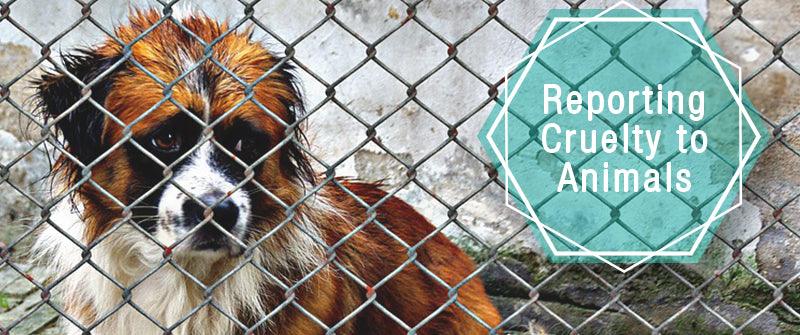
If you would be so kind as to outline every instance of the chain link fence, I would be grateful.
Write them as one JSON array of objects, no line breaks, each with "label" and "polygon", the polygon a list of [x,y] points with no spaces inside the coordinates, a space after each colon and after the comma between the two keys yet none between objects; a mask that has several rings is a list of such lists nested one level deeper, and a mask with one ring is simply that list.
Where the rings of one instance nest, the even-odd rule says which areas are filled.
[{"label": "chain link fence", "polygon": [[[647,264],[625,275],[600,264],[547,264],[525,222],[500,206],[505,186],[477,141],[477,132],[503,88],[503,69],[523,54],[548,8],[595,8],[613,4],[600,1],[553,1],[534,4],[510,1],[440,4],[430,1],[404,1],[364,4],[346,1],[279,4],[263,1],[233,0],[211,6],[229,15],[231,31],[250,26],[276,51],[295,66],[306,92],[306,114],[294,125],[306,124],[311,145],[303,148],[324,178],[313,192],[330,183],[357,197],[333,177],[351,175],[370,181],[383,180],[389,193],[413,204],[439,228],[476,260],[476,271],[504,318],[501,327],[508,333],[541,334],[650,334],[763,334],[800,333],[800,236],[798,232],[800,177],[795,167],[800,165],[800,119],[800,73],[794,64],[800,62],[800,5],[773,0],[689,2],[643,1],[632,3],[642,9],[695,4],[706,6],[708,24],[727,56],[743,67],[743,85],[773,136],[744,186],[745,205],[723,222],[706,254],[699,264]],[[0,31],[13,32],[26,45],[0,44],[0,176],[2,231],[0,261],[0,334],[57,334],[56,321],[76,322],[50,292],[61,282],[25,257],[38,228],[50,224],[50,210],[69,193],[52,198],[40,172],[49,170],[52,154],[66,153],[54,134],[53,121],[40,120],[27,100],[31,78],[40,75],[43,67],[60,67],[59,49],[83,43],[96,43],[115,34],[101,14],[118,13],[103,6],[106,1],[64,1],[53,7],[63,8],[69,25],[43,24],[32,3],[22,0],[0,2]],[[160,21],[180,25],[171,15],[184,2],[159,0],[147,4],[167,15]],[[174,84],[153,76],[166,91],[159,105],[169,101]],[[413,256],[419,245],[407,245],[410,258],[404,265],[425,267]],[[329,326],[307,315],[329,334],[356,314]],[[209,297],[220,283],[205,284],[188,275]],[[295,286],[286,285],[286,303],[308,313],[292,299]],[[377,106],[361,96],[382,94],[389,103]],[[123,289],[124,302],[146,315],[145,311],[131,303],[132,287]],[[367,219],[342,239],[346,241],[367,225],[382,225]],[[167,254],[157,267],[173,267],[185,273]],[[412,334],[429,319],[419,324],[397,324]],[[437,280],[451,295],[460,287]],[[453,298],[445,306],[453,305],[480,319]],[[164,183],[170,183],[170,166],[164,165]],[[111,230],[131,224],[132,213],[125,219]],[[159,325],[166,335],[179,324]],[[80,181],[103,188],[85,174]],[[81,39],[87,29],[100,39]],[[326,254],[334,254],[339,243],[325,247]],[[300,204],[283,204],[289,214]],[[98,325],[81,325],[87,334]],[[82,167],[89,169],[108,153]],[[374,211],[384,200],[365,206]],[[88,251],[81,262],[93,264]],[[215,59],[207,59],[235,77]],[[342,267],[329,257],[325,265]],[[130,59],[122,59],[141,69],[147,69]],[[204,47],[219,42],[198,40]],[[213,297],[202,303],[214,307]],[[289,218],[278,227],[294,224]],[[102,268],[95,269],[115,282]],[[209,137],[202,140],[222,147]]]}]

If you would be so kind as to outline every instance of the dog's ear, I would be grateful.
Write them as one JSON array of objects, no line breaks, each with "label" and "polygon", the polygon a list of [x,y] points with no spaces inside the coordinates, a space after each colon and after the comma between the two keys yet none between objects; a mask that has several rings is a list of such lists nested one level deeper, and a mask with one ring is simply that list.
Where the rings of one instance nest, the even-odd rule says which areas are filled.
[{"label": "dog's ear", "polygon": [[[38,113],[46,120],[59,119],[55,124],[57,131],[61,133],[66,144],[67,150],[84,164],[89,164],[102,153],[101,142],[102,131],[105,123],[105,114],[88,99],[80,101],[90,90],[83,87],[96,79],[118,61],[119,57],[113,58],[103,57],[89,50],[78,50],[62,56],[63,68],[83,83],[83,85],[66,74],[56,70],[47,71],[39,78],[33,81],[36,91],[34,98],[36,102]],[[102,107],[111,85],[111,74],[106,74],[90,87],[92,100]],[[62,115],[69,110],[68,114]]]},{"label": "dog's ear", "polygon": [[280,66],[275,73],[275,79],[282,83],[287,89],[289,93],[288,97],[281,98],[281,103],[285,106],[288,113],[286,123],[290,125],[297,125],[294,129],[294,141],[289,142],[284,146],[283,155],[281,158],[281,165],[285,173],[292,175],[301,181],[310,183],[312,185],[316,184],[316,179],[315,174],[308,158],[301,146],[308,148],[308,141],[303,131],[302,122],[297,122],[304,117],[305,111],[301,89],[298,81],[294,74],[294,67],[287,62]]}]

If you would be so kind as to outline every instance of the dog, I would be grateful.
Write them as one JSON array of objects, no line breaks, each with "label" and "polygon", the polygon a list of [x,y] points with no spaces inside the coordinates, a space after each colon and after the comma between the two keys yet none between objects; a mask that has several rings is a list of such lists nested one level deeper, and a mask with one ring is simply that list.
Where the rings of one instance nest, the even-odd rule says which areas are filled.
[{"label": "dog", "polygon": [[235,29],[200,12],[165,17],[153,9],[133,9],[127,23],[119,25],[107,42],[63,54],[61,62],[34,81],[37,109],[58,135],[60,154],[52,169],[60,194],[32,250],[55,273],[45,296],[64,309],[64,334],[318,334],[480,334],[499,333],[500,316],[489,299],[469,257],[408,204],[382,190],[381,185],[315,174],[303,148],[302,99],[292,65],[252,38],[252,29]]}]

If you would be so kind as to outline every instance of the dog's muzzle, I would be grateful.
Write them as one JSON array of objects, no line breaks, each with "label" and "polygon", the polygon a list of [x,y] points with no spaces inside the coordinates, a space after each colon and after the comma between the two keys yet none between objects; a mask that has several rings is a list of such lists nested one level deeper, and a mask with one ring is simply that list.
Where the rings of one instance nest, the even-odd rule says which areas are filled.
[{"label": "dog's muzzle", "polygon": [[220,163],[214,161],[213,147],[203,146],[192,156],[186,164],[180,167],[173,177],[173,182],[166,185],[159,201],[158,214],[160,218],[155,236],[163,243],[169,246],[178,243],[176,251],[186,250],[203,251],[236,251],[241,249],[250,214],[250,198],[245,190],[236,189],[236,179],[226,173],[226,169],[219,168]]},{"label": "dog's muzzle", "polygon": [[183,214],[183,223],[190,230],[196,226],[202,224],[202,226],[193,233],[194,237],[194,248],[199,249],[217,249],[229,244],[227,233],[231,233],[236,226],[240,213],[240,209],[231,198],[224,198],[224,194],[210,193],[196,198],[203,203],[202,205],[193,199],[189,199],[184,202],[182,206]]}]

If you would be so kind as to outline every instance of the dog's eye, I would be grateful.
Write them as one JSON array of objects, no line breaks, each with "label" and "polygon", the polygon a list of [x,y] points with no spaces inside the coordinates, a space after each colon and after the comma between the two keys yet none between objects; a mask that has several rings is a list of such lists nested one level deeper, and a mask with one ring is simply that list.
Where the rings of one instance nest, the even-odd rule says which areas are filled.
[{"label": "dog's eye", "polygon": [[237,154],[237,155],[243,153],[252,153],[253,150],[255,150],[255,144],[253,140],[251,139],[245,138],[241,138],[237,140],[233,146],[233,152]]},{"label": "dog's eye", "polygon": [[177,134],[170,130],[166,130],[164,131],[160,131],[153,135],[152,144],[154,147],[156,149],[163,152],[170,153],[175,152],[179,150],[182,143],[181,137]]},{"label": "dog's eye", "polygon": [[267,134],[248,122],[239,122],[234,123],[230,128],[222,129],[217,133],[219,142],[233,155],[244,162],[251,163],[256,161],[266,153],[270,147],[270,140]]}]

